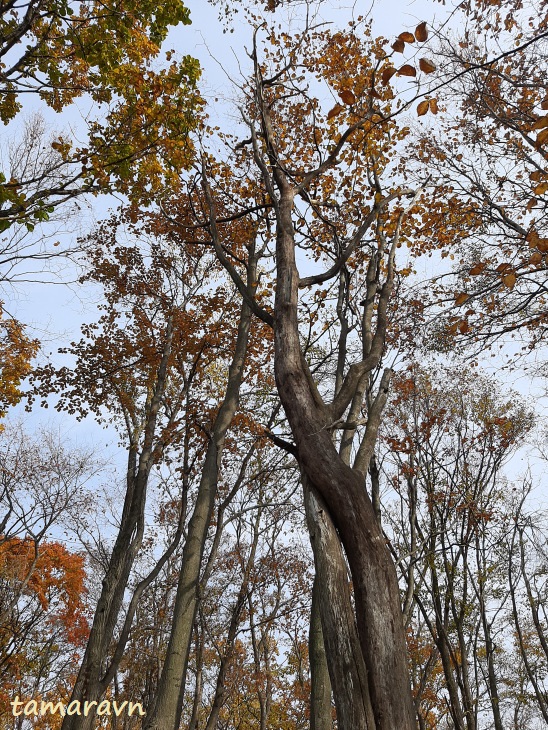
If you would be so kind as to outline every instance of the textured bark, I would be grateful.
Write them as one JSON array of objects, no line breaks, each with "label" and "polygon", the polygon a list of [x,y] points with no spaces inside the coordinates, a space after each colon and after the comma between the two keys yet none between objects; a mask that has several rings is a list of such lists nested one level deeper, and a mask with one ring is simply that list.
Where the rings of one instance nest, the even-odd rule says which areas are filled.
[{"label": "textured bark", "polygon": [[[365,663],[363,659],[352,606],[347,568],[338,536],[321,497],[311,491],[304,476],[305,504],[308,525],[314,556],[316,572],[313,597],[313,607],[318,604],[326,652],[329,659],[328,665],[337,713],[338,730],[374,730],[375,724],[369,693]],[[329,698],[329,724],[325,724],[325,711],[318,715],[323,722],[317,729],[332,726],[330,714],[331,703]]]},{"label": "textured bark", "polygon": [[[144,528],[144,513],[149,475],[153,465],[153,445],[159,408],[165,391],[172,340],[172,322],[168,323],[166,340],[153,394],[148,405],[143,446],[139,458],[137,458],[137,445],[132,445],[128,458],[127,487],[120,527],[109,562],[84,655],[70,700],[98,701],[105,692],[115,667],[110,666],[107,672],[108,680],[104,676],[104,665],[115,630],[132,566],[141,545]],[[93,726],[93,716],[65,715],[62,724],[62,730],[84,730]]]},{"label": "textured bark", "polygon": [[319,592],[320,588],[318,574],[316,573],[313,587],[312,598],[309,637],[309,657],[311,682],[310,703],[310,730],[332,730],[331,684],[322,628],[322,622],[320,613]]},{"label": "textured bark", "polygon": [[[331,409],[326,409],[312,381],[300,348],[297,310],[299,278],[296,266],[292,214],[294,190],[279,172],[276,181],[280,194],[276,208],[277,218],[276,256],[277,276],[274,317],[275,371],[277,387],[295,442],[299,464],[313,491],[317,491],[323,499],[340,537],[348,559],[354,588],[357,622],[363,658],[366,664],[369,689],[375,722],[375,730],[415,730],[416,726],[407,665],[407,653],[396,572],[362,479],[339,456],[327,428],[327,416],[337,417],[348,401],[353,380],[359,381],[363,367],[355,368],[343,385]],[[379,310],[377,318],[380,322],[387,312]]]},{"label": "textured bark", "polygon": [[[143,726],[147,730],[173,730],[179,727],[182,711],[192,633],[200,592],[200,574],[204,549],[213,512],[222,454],[226,433],[237,410],[250,329],[251,311],[248,304],[243,302],[234,355],[230,367],[225,397],[216,418],[207,450],[193,513],[189,523],[187,537],[183,550],[182,563],[175,601],[172,628],[155,701],[147,716]],[[249,281],[255,281],[255,263],[249,266]]]}]

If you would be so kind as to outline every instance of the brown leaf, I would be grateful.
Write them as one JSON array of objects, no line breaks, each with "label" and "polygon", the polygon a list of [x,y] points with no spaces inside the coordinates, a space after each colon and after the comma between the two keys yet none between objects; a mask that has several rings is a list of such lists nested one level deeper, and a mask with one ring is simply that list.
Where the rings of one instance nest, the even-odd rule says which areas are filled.
[{"label": "brown leaf", "polygon": [[431,98],[429,102],[430,106],[430,110],[433,114],[437,114],[438,112],[438,105],[437,100],[438,99],[434,98],[432,100]]},{"label": "brown leaf", "polygon": [[378,99],[382,99],[382,97],[373,87],[371,90],[371,96],[374,98]]},{"label": "brown leaf", "polygon": [[433,72],[436,70],[436,66],[429,60],[424,58],[420,58],[422,59],[419,59],[419,67],[424,73],[428,74]]},{"label": "brown leaf", "polygon": [[532,125],[531,130],[539,130],[548,127],[548,115],[541,117]]},{"label": "brown leaf", "polygon": [[535,187],[533,191],[535,195],[542,195],[548,191],[548,182],[542,182]]},{"label": "brown leaf", "polygon": [[512,268],[510,263],[502,263],[496,267],[495,271],[499,273],[503,273],[507,271]]},{"label": "brown leaf", "polygon": [[539,133],[535,142],[535,147],[539,147],[548,141],[548,129],[545,129]]},{"label": "brown leaf", "polygon": [[329,120],[333,118],[339,114],[344,108],[342,105],[337,103],[328,113],[327,118]]},{"label": "brown leaf", "polygon": [[537,251],[535,251],[531,256],[529,259],[529,263],[533,265],[537,265],[541,263],[543,258],[541,253]]},{"label": "brown leaf", "polygon": [[478,262],[480,263],[476,263],[470,270],[469,273],[471,276],[475,276],[481,274],[484,270],[486,267],[486,263],[482,262]]},{"label": "brown leaf", "polygon": [[405,64],[405,65],[401,67],[398,71],[398,75],[412,77],[416,77],[416,73],[417,73],[415,68],[409,64]]},{"label": "brown leaf", "polygon": [[548,110],[548,96],[544,98],[541,103],[541,109],[546,110]]},{"label": "brown leaf", "polygon": [[345,89],[341,91],[339,95],[342,100],[345,104],[350,105],[354,104],[356,100],[356,98],[354,94],[351,90]]},{"label": "brown leaf", "polygon": [[414,43],[415,41],[415,36],[410,32],[403,32],[399,34],[398,39],[406,43]]},{"label": "brown leaf", "polygon": [[465,319],[459,322],[458,328],[461,334],[464,334],[468,332],[470,328],[468,323]]},{"label": "brown leaf", "polygon": [[455,306],[461,306],[469,299],[469,295],[463,292],[458,294],[455,300]]},{"label": "brown leaf", "polygon": [[422,42],[426,41],[428,37],[428,33],[427,26],[426,22],[424,21],[417,26],[415,30],[415,37],[417,41]]},{"label": "brown leaf", "polygon": [[429,110],[429,101],[427,100],[423,100],[425,101],[420,102],[417,107],[417,112],[418,116],[421,116],[426,114]]},{"label": "brown leaf", "polygon": [[402,53],[405,47],[405,41],[401,40],[398,38],[391,46],[394,51],[400,53]]},{"label": "brown leaf", "polygon": [[389,84],[388,83],[394,74],[395,75],[397,71],[396,71],[395,67],[389,66],[384,69],[381,75],[381,80],[383,84],[384,85]]},{"label": "brown leaf", "polygon": [[511,290],[514,288],[516,281],[516,275],[514,271],[510,272],[510,273],[503,275],[502,280],[504,285]]}]

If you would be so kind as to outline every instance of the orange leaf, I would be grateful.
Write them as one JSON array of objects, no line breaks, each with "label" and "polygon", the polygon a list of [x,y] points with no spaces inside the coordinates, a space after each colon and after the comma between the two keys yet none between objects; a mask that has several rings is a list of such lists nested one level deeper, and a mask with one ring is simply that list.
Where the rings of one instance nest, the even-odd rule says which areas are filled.
[{"label": "orange leaf", "polygon": [[416,75],[416,69],[412,66],[408,64],[403,65],[398,71],[398,75],[404,76],[415,77]]},{"label": "orange leaf", "polygon": [[408,32],[403,32],[399,34],[398,39],[406,43],[414,43],[415,41],[415,37],[412,33]]},{"label": "orange leaf", "polygon": [[469,294],[463,292],[458,294],[455,300],[455,306],[460,306],[464,304],[469,298]]},{"label": "orange leaf", "polygon": [[425,101],[420,102],[417,107],[417,112],[418,116],[420,116],[424,115],[428,112],[429,108],[429,101],[427,100],[423,100]]},{"label": "orange leaf", "polygon": [[390,66],[384,69],[381,75],[381,80],[383,84],[384,85],[389,84],[388,83],[394,74],[395,75],[397,71],[394,67]]},{"label": "orange leaf", "polygon": [[430,99],[430,110],[433,114],[437,114],[438,112],[438,107],[437,98],[432,98],[434,99]]},{"label": "orange leaf", "polygon": [[402,53],[405,47],[405,42],[402,40],[398,38],[391,46],[395,52]]},{"label": "orange leaf", "polygon": [[436,70],[436,66],[429,60],[424,58],[420,58],[422,59],[419,59],[419,67],[424,73],[428,74],[433,72]]},{"label": "orange leaf", "polygon": [[513,271],[509,273],[504,275],[503,274],[502,280],[504,285],[511,290],[514,288],[516,281],[516,275]]},{"label": "orange leaf", "polygon": [[342,100],[345,104],[350,105],[354,104],[356,100],[356,98],[354,94],[351,90],[346,89],[342,91],[341,91],[339,95]]},{"label": "orange leaf", "polygon": [[327,118],[329,120],[333,118],[339,114],[344,108],[343,106],[337,103],[328,113]]},{"label": "orange leaf", "polygon": [[422,42],[426,41],[428,37],[428,33],[426,25],[428,24],[424,21],[417,26],[415,30],[415,36],[417,41]]}]

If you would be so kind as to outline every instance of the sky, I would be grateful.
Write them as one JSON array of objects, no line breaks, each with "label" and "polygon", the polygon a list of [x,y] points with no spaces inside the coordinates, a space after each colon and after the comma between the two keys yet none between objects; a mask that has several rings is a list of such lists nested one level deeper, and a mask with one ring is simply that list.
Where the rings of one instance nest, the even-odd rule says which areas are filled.
[{"label": "sky", "polygon": [[[178,53],[189,54],[198,58],[203,69],[201,91],[209,103],[212,121],[230,127],[236,124],[237,114],[231,102],[233,83],[239,83],[250,64],[246,51],[250,44],[251,35],[243,9],[226,22],[219,20],[220,6],[214,7],[203,0],[188,0],[193,25],[172,29],[165,43],[165,50],[172,48]],[[28,325],[28,332],[42,341],[44,357],[54,356],[58,347],[79,336],[80,324],[95,320],[100,296],[98,291],[88,287],[84,288],[77,283],[78,270],[68,264],[46,283],[34,282],[7,289],[3,295],[9,312]],[[370,14],[373,19],[373,32],[391,38],[404,30],[414,29],[420,21],[444,20],[450,11],[443,4],[426,0],[391,0],[374,3],[358,2],[323,2],[316,21],[344,25],[350,18]],[[115,198],[102,198],[79,202],[80,209],[55,233],[65,242],[87,232],[119,202]],[[31,418],[41,421],[54,421],[60,424],[67,436],[82,440],[107,441],[115,454],[116,450],[115,437],[91,423],[78,424],[69,416],[53,416],[51,411],[37,412]],[[86,102],[81,102],[59,118],[48,110],[45,115],[48,124],[57,129],[78,129]],[[507,373],[500,376],[526,395],[534,394],[540,407],[544,409],[543,384],[533,385],[530,378],[518,373],[511,377]],[[295,25],[303,15],[304,5],[298,2],[281,8],[280,24]],[[418,274],[427,276],[430,264],[426,261],[419,261],[417,267]],[[20,120],[8,127],[7,135],[16,134]],[[519,472],[521,467],[517,460],[512,471]],[[26,113],[33,113],[30,106]]]}]

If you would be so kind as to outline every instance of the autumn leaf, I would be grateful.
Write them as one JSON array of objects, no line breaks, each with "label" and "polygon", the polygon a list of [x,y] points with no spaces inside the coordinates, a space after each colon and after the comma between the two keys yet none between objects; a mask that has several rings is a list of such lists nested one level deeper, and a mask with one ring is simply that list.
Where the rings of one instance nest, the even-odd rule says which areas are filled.
[{"label": "autumn leaf", "polygon": [[395,52],[402,53],[405,47],[405,42],[402,40],[398,38],[391,46]]},{"label": "autumn leaf", "polygon": [[405,65],[401,67],[398,71],[398,75],[412,77],[416,77],[417,72],[415,68],[409,64],[405,64]]},{"label": "autumn leaf", "polygon": [[506,287],[511,290],[514,288],[516,281],[516,275],[514,271],[512,271],[502,276],[502,281],[505,287]]},{"label": "autumn leaf", "polygon": [[535,146],[538,147],[542,145],[546,142],[548,141],[548,129],[544,129],[544,130],[540,132],[537,136],[536,143],[535,141]]},{"label": "autumn leaf", "polygon": [[337,103],[328,113],[327,115],[327,119],[329,120],[333,118],[339,114],[344,108],[341,104]]},{"label": "autumn leaf", "polygon": [[535,251],[531,256],[529,259],[529,263],[533,265],[537,265],[541,263],[543,259],[542,255],[539,251]]},{"label": "autumn leaf", "polygon": [[437,98],[432,98],[434,99],[430,99],[429,103],[430,107],[430,110],[434,115],[438,113],[438,107]]},{"label": "autumn leaf", "polygon": [[541,103],[541,109],[546,110],[548,110],[548,96],[544,98]]},{"label": "autumn leaf", "polygon": [[548,182],[542,182],[533,189],[533,192],[537,195],[541,195],[548,191]]},{"label": "autumn leaf", "polygon": [[422,116],[426,114],[429,110],[429,106],[430,106],[429,100],[425,100],[421,102],[420,102],[417,107],[417,112],[418,116]]},{"label": "autumn leaf", "polygon": [[356,100],[356,98],[354,94],[351,90],[345,89],[341,91],[339,95],[342,100],[345,104],[350,105],[354,104]]},{"label": "autumn leaf", "polygon": [[460,333],[463,334],[467,333],[470,329],[469,324],[466,320],[461,320],[458,326],[458,328]]},{"label": "autumn leaf", "polygon": [[461,306],[469,299],[469,295],[467,293],[463,292],[459,293],[455,299],[455,306]]},{"label": "autumn leaf", "polygon": [[389,66],[384,69],[381,75],[381,80],[383,84],[384,85],[388,84],[390,80],[397,72],[396,68],[392,66]]},{"label": "autumn leaf", "polygon": [[548,115],[541,117],[532,125],[531,130],[539,130],[548,127]]},{"label": "autumn leaf", "polygon": [[480,263],[476,263],[470,270],[469,273],[471,276],[475,276],[481,274],[484,270],[486,267],[486,263],[482,262],[478,262]]},{"label": "autumn leaf", "polygon": [[420,70],[427,74],[433,73],[436,69],[436,66],[429,60],[422,57],[419,61],[419,66]]},{"label": "autumn leaf", "polygon": [[417,26],[415,30],[415,37],[417,41],[422,42],[426,41],[428,37],[427,25],[425,21]]},{"label": "autumn leaf", "polygon": [[410,32],[403,32],[399,34],[398,39],[399,40],[403,41],[404,43],[408,43],[410,44],[415,42],[415,36]]}]

